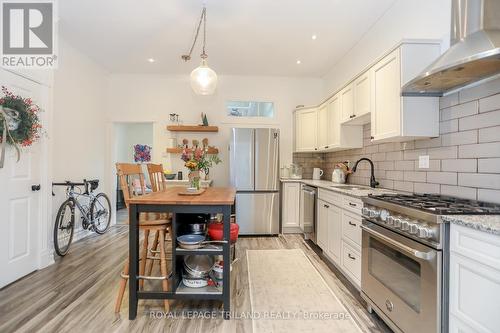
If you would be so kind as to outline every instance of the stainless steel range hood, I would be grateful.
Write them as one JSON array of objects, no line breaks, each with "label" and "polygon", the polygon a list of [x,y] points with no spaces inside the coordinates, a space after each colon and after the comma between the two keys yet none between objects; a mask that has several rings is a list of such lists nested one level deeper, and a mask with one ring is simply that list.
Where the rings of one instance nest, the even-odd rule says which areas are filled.
[{"label": "stainless steel range hood", "polygon": [[403,87],[402,96],[441,96],[445,93],[468,85],[481,80],[500,74],[500,0],[452,0],[451,37],[451,47],[422,73]]}]

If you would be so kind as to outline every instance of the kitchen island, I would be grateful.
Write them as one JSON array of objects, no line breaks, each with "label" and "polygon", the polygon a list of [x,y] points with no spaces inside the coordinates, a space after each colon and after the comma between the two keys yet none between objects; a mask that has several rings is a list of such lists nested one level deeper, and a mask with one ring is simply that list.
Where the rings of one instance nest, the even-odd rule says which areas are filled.
[{"label": "kitchen island", "polygon": [[[230,273],[229,264],[223,271],[223,284],[222,291],[216,289],[208,290],[199,290],[191,288],[183,288],[182,279],[176,266],[177,256],[197,254],[209,254],[218,255],[222,254],[224,263],[230,263],[230,217],[232,207],[235,203],[236,192],[234,188],[208,188],[201,195],[193,196],[179,195],[179,192],[185,191],[185,187],[170,187],[165,191],[151,193],[143,196],[131,198],[129,204],[130,221],[129,242],[130,267],[129,272],[129,320],[136,319],[138,299],[191,299],[196,300],[207,299],[223,301],[223,317],[228,319],[230,308]],[[172,291],[140,291],[138,275],[139,257],[139,215],[143,212],[168,212],[173,214],[172,225],[172,274],[169,278],[171,281]],[[223,214],[223,237],[224,243],[221,250],[215,249],[207,253],[207,250],[183,250],[177,249],[176,235],[178,228],[177,214],[186,213]]]}]

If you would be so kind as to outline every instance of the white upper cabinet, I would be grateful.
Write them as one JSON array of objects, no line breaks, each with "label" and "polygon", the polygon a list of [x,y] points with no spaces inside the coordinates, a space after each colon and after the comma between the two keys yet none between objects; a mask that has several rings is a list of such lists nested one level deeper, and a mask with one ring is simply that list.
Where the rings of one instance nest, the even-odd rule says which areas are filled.
[{"label": "white upper cabinet", "polygon": [[296,131],[295,135],[296,149],[294,149],[298,152],[303,151],[303,152],[312,151],[318,150],[317,145],[317,133],[318,135],[317,126],[318,122],[317,118],[318,112],[316,108],[306,108],[295,111]]},{"label": "white upper cabinet", "polygon": [[328,109],[326,104],[325,104],[319,108],[318,113],[318,126],[317,124],[318,132],[318,149],[327,149],[329,142],[328,131],[329,133],[329,126],[328,117],[329,119]]},{"label": "white upper cabinet", "polygon": [[331,147],[340,146],[340,99],[338,93],[329,101],[327,106],[328,118],[328,129],[327,137],[329,149]]},{"label": "white upper cabinet", "polygon": [[332,97],[320,104],[319,108],[302,108],[297,110],[295,114],[295,139],[297,152],[335,151],[362,147],[363,139],[363,131],[362,126],[371,122],[371,135],[373,141],[382,142],[391,142],[408,141],[439,136],[439,97],[421,97],[401,96],[401,88],[422,71],[440,55],[440,43],[436,41],[414,40],[405,40],[378,61],[372,66],[341,89]]},{"label": "white upper cabinet", "polygon": [[362,74],[355,80],[353,84],[354,94],[354,111],[352,119],[349,123],[351,125],[361,125],[366,124],[370,122],[371,100],[371,71],[367,71]]},{"label": "white upper cabinet", "polygon": [[350,83],[350,84],[343,88],[340,92],[341,117],[341,122],[344,122],[352,118],[353,118],[354,112],[354,94],[353,83]]},{"label": "white upper cabinet", "polygon": [[439,99],[435,97],[401,97],[401,88],[409,80],[417,75],[440,54],[440,46],[436,43],[403,43],[371,68],[371,126],[372,140],[386,142],[406,141],[431,137],[439,136]]}]

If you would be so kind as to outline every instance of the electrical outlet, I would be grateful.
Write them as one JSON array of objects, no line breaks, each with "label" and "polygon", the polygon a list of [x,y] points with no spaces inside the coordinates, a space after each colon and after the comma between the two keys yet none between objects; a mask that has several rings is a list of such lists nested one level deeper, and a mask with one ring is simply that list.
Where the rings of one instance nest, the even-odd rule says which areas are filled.
[{"label": "electrical outlet", "polygon": [[419,168],[424,169],[428,169],[429,167],[429,155],[422,155],[424,156],[419,156]]}]

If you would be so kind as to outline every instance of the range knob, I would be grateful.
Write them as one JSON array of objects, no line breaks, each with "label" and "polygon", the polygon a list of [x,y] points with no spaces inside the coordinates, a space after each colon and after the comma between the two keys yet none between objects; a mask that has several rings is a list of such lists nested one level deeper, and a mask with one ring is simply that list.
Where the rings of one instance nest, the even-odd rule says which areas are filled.
[{"label": "range knob", "polygon": [[393,216],[389,215],[387,218],[387,224],[390,225],[394,225],[395,218]]},{"label": "range knob", "polygon": [[409,231],[410,226],[410,222],[407,220],[403,218],[401,218],[401,229],[404,231]]},{"label": "range knob", "polygon": [[398,217],[394,217],[393,220],[393,221],[395,228],[401,228],[402,226],[402,218]]},{"label": "range knob", "polygon": [[367,207],[363,207],[362,210],[362,215],[369,216],[370,209]]},{"label": "range knob", "polygon": [[380,215],[380,211],[375,209],[371,209],[369,212],[369,217],[372,218],[378,218]]},{"label": "range knob", "polygon": [[409,226],[409,233],[414,235],[418,234],[419,230],[419,228],[418,224],[415,223],[411,223],[410,221]]},{"label": "range knob", "polygon": [[433,236],[433,230],[429,228],[420,226],[418,229],[418,237],[425,239],[428,238],[432,238]]}]

